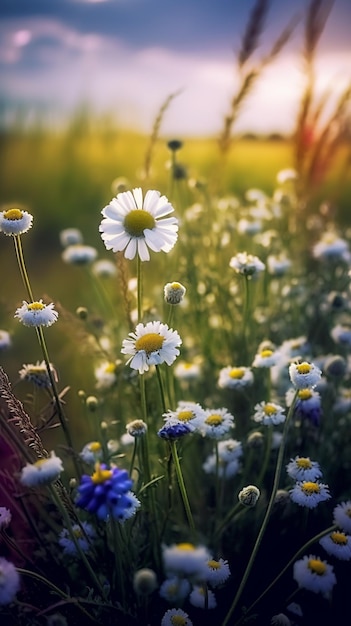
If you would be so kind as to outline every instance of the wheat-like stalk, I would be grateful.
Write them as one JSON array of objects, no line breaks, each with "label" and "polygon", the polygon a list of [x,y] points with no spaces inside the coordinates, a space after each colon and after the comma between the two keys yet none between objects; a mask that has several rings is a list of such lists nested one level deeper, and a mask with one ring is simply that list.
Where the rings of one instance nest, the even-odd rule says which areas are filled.
[{"label": "wheat-like stalk", "polygon": [[265,19],[268,12],[270,1],[268,0],[257,0],[250,14],[246,29],[243,36],[241,48],[238,55],[238,62],[239,68],[243,68],[244,65],[259,45],[259,39],[263,31]]},{"label": "wheat-like stalk", "polygon": [[2,416],[6,423],[4,424],[7,434],[12,434],[6,426],[11,425],[13,435],[11,439],[16,439],[16,430],[20,437],[22,444],[26,447],[34,451],[39,458],[46,458],[49,456],[44,447],[41,439],[33,425],[30,418],[24,409],[22,404],[12,392],[11,385],[7,375],[4,370],[0,367],[0,395],[5,402],[7,409],[6,415],[2,411]]},{"label": "wheat-like stalk", "polygon": [[148,146],[145,153],[144,164],[144,175],[145,179],[149,179],[150,173],[153,153],[159,134],[160,127],[164,116],[171,103],[175,97],[181,93],[181,89],[168,96],[161,106],[158,112],[153,125]]}]

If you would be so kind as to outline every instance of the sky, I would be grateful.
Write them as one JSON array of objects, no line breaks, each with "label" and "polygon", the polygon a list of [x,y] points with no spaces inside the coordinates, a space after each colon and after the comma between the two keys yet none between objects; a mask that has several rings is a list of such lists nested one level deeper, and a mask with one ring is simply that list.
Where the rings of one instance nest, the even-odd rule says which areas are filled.
[{"label": "sky", "polygon": [[[48,119],[55,120],[84,104],[101,113],[112,113],[121,125],[133,126],[145,131],[150,131],[160,106],[170,94],[178,93],[167,110],[162,123],[164,134],[191,135],[211,134],[218,132],[228,111],[230,100],[238,84],[236,57],[254,0],[0,0],[0,104],[11,115],[18,105],[26,105],[30,109],[40,108]],[[301,17],[291,40],[274,62],[264,70],[241,112],[236,125],[237,132],[288,132],[292,130],[298,103],[304,83],[302,54],[304,16],[310,0],[271,0],[263,32],[253,59],[260,59],[294,16]],[[317,64],[317,86],[320,91],[332,84],[334,99],[350,80],[351,68],[351,0],[336,0],[318,47]]]}]

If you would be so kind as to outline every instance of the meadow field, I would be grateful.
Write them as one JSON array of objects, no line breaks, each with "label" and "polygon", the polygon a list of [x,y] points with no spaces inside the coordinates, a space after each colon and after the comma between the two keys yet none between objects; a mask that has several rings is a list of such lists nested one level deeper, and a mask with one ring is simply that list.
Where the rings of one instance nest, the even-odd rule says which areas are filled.
[{"label": "meadow field", "polygon": [[[148,134],[119,127],[112,117],[79,111],[60,128],[25,117],[1,130],[0,216],[0,620],[8,626],[69,626],[90,624],[130,626],[269,625],[308,626],[346,622],[351,554],[351,263],[349,106],[351,89],[341,95],[332,113],[323,117],[323,100],[316,100],[310,71],[288,137],[241,136],[235,132],[235,120],[255,72],[240,72],[243,78],[218,137],[165,137],[161,130],[169,99],[162,106]],[[313,66],[313,51],[323,27],[315,17],[319,2],[310,3],[305,63]],[[258,32],[256,11],[249,21],[240,62],[243,71]],[[273,46],[271,56],[278,54],[285,37]]]}]

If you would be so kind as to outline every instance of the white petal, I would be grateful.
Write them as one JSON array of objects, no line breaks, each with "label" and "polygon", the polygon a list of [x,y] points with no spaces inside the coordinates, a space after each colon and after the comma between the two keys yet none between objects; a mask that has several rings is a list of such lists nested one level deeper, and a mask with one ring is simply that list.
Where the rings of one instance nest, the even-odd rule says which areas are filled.
[{"label": "white petal", "polygon": [[[169,203],[167,199],[163,196],[164,203],[163,201],[161,202],[162,199],[159,200],[158,206],[154,214],[155,219],[156,218],[160,218],[173,212],[174,210],[173,206]],[[172,218],[175,219],[177,218]]]},{"label": "white petal", "polygon": [[[135,188],[134,190],[133,188],[134,203],[138,209],[142,209],[143,207],[143,198],[142,189],[140,188]],[[134,208],[135,210],[135,205]]]},{"label": "white petal", "polygon": [[141,260],[142,261],[149,261],[150,257],[148,249],[146,244],[144,238],[138,238],[137,242],[138,246],[138,253]]},{"label": "white petal", "polygon": [[164,242],[162,237],[158,234],[156,229],[150,230],[152,229],[146,229],[145,228],[144,233],[145,240],[147,244],[153,251],[158,252],[162,249],[162,246]]},{"label": "white petal", "polygon": [[156,213],[159,200],[160,196],[159,192],[155,190],[149,190],[146,194],[144,200],[144,209],[148,211],[155,217],[157,213]]},{"label": "white petal", "polygon": [[125,254],[124,255],[126,259],[130,259],[131,261],[135,257],[137,249],[137,243],[136,238],[131,238],[125,250]]}]

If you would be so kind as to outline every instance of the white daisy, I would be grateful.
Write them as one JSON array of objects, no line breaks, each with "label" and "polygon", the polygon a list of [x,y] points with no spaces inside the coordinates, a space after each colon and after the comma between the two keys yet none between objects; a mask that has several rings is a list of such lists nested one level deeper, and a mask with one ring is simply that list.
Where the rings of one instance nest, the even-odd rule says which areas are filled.
[{"label": "white daisy", "polygon": [[199,430],[203,436],[215,439],[222,439],[234,426],[234,416],[225,408],[218,409],[211,409],[205,410],[202,422],[199,426]]},{"label": "white daisy", "polygon": [[[85,554],[91,549],[91,545],[88,539],[93,539],[96,537],[96,533],[92,525],[86,521],[84,521],[79,524],[72,524],[72,530],[75,538],[79,546]],[[72,538],[71,534],[65,527],[60,533],[58,543],[63,549],[63,554],[74,556],[79,554],[75,543]]]},{"label": "white daisy", "polygon": [[164,218],[175,210],[165,196],[161,196],[158,191],[150,190],[146,193],[144,200],[141,188],[136,188],[133,190],[120,193],[102,210],[103,219],[99,228],[103,240],[107,249],[115,251],[124,251],[125,258],[132,259],[138,254],[142,261],[150,261],[149,248],[155,252],[163,251],[168,253],[177,241],[178,222],[175,217]]},{"label": "white daisy", "polygon": [[184,361],[179,361],[175,366],[174,370],[174,374],[176,378],[182,381],[186,381],[195,380],[199,378],[201,373],[201,368],[199,363]]},{"label": "white daisy", "polygon": [[108,389],[113,386],[117,379],[116,374],[116,362],[105,361],[95,368],[94,374],[96,381],[96,388],[102,390]]},{"label": "white daisy", "polygon": [[202,580],[206,571],[206,562],[211,559],[211,555],[205,546],[196,546],[190,543],[180,543],[169,546],[163,546],[162,554],[163,558],[164,568],[167,574],[170,574],[189,577]]},{"label": "white daisy", "polygon": [[4,330],[0,330],[0,351],[8,349],[11,345],[11,338],[10,334],[6,331]]},{"label": "white daisy", "polygon": [[188,614],[181,609],[172,608],[166,611],[166,612],[162,618],[161,622],[161,626],[193,626],[193,622],[190,619]]},{"label": "white daisy", "polygon": [[39,301],[35,301],[30,303],[23,301],[23,305],[17,309],[14,317],[19,319],[19,320],[24,326],[35,327],[44,326],[48,327],[57,322],[58,314],[54,309],[54,304],[52,303],[47,305],[43,303],[41,299]]},{"label": "white daisy", "polygon": [[279,361],[281,356],[279,352],[274,349],[266,347],[262,349],[257,352],[255,356],[253,361],[252,366],[258,368],[269,368],[276,365]]},{"label": "white daisy", "polygon": [[313,555],[309,556],[304,556],[301,560],[294,562],[293,572],[293,576],[299,587],[309,590],[316,593],[321,593],[328,596],[337,581],[332,566]]},{"label": "white daisy", "polygon": [[68,264],[79,265],[88,265],[93,262],[96,258],[98,254],[96,248],[90,246],[77,243],[72,245],[67,246],[62,254],[62,258],[64,262]]},{"label": "white daisy", "polygon": [[85,444],[82,450],[79,455],[80,457],[85,463],[93,465],[98,461],[102,459],[103,453],[102,446],[100,442],[96,441],[92,441],[86,444]]},{"label": "white daisy", "polygon": [[[228,479],[236,475],[239,471],[241,467],[240,460],[236,459],[226,462],[222,459],[219,459],[218,470],[218,474],[220,478]],[[204,470],[207,474],[215,474],[217,471],[217,463],[216,454],[212,453],[214,454],[209,455],[205,461],[202,466]]]},{"label": "white daisy", "polygon": [[254,379],[253,374],[250,368],[242,366],[238,367],[227,366],[229,367],[222,368],[219,373],[218,386],[221,388],[240,389],[251,385]]},{"label": "white daisy", "polygon": [[311,363],[305,361],[301,363],[291,363],[289,367],[289,373],[291,381],[296,389],[304,389],[316,386],[319,382],[321,378],[322,373],[320,369],[315,365]]},{"label": "white daisy", "polygon": [[5,507],[1,506],[0,507],[0,531],[6,528],[10,525],[12,517],[11,511]]},{"label": "white daisy", "polygon": [[[36,364],[23,364],[22,370],[19,370],[20,379],[27,381],[32,382],[39,387],[47,388],[51,386],[51,382],[48,373],[45,361],[44,360],[40,362],[38,360]],[[57,374],[54,367],[50,362],[50,370],[56,383],[58,381]]]},{"label": "white daisy", "polygon": [[346,534],[342,531],[337,530],[321,538],[319,542],[321,546],[325,549],[327,553],[341,560],[351,560],[351,536]]},{"label": "white daisy", "polygon": [[279,255],[269,255],[267,258],[267,269],[269,274],[276,277],[280,277],[285,275],[291,266],[291,261],[285,255],[281,254]]},{"label": "white daisy", "polygon": [[92,267],[92,271],[94,275],[102,278],[108,278],[112,277],[116,275],[117,271],[115,264],[111,261],[107,259],[99,259],[93,263]]},{"label": "white daisy", "polygon": [[328,500],[330,498],[329,487],[325,484],[315,481],[304,481],[300,482],[297,482],[293,489],[290,490],[290,494],[291,500],[301,506],[305,506],[310,509],[314,508],[322,501]]},{"label": "white daisy", "polygon": [[253,420],[264,425],[277,425],[284,422],[286,418],[284,412],[284,408],[277,404],[272,402],[266,402],[264,401],[255,405],[255,412],[253,416]]},{"label": "white daisy", "polygon": [[169,411],[163,414],[164,419],[167,425],[180,424],[186,424],[191,432],[196,431],[202,423],[205,415],[204,409],[197,403],[180,401],[177,406],[176,411]]},{"label": "white daisy", "polygon": [[322,476],[319,464],[308,457],[301,457],[297,456],[289,462],[286,467],[288,475],[293,479],[297,481],[314,481]]},{"label": "white daisy", "polygon": [[57,480],[63,470],[62,460],[52,451],[50,457],[40,459],[32,464],[27,463],[22,469],[20,477],[20,482],[25,486],[30,487],[34,487],[48,484]]},{"label": "white daisy", "polygon": [[131,355],[127,362],[132,369],[136,369],[141,374],[149,370],[150,365],[157,365],[165,362],[169,367],[180,353],[178,349],[182,342],[178,333],[159,321],[153,321],[146,324],[139,323],[136,327],[135,332],[129,333],[129,338],[123,340],[121,353]]},{"label": "white daisy", "polygon": [[208,569],[205,581],[213,587],[216,587],[224,583],[229,577],[231,573],[229,566],[228,561],[221,558],[217,560],[211,559],[207,562],[207,567]]},{"label": "white daisy", "polygon": [[334,518],[334,523],[338,525],[344,531],[351,534],[351,500],[347,501],[339,504],[335,507],[333,512]]},{"label": "white daisy", "polygon": [[257,275],[263,271],[264,271],[265,267],[264,263],[256,256],[249,254],[246,252],[242,252],[231,258],[229,265],[237,273],[246,276],[250,278],[255,275]]},{"label": "white daisy", "polygon": [[31,228],[33,221],[33,216],[26,211],[24,211],[18,208],[11,208],[4,211],[0,212],[0,232],[3,232],[5,235],[12,236],[20,235],[25,233]]},{"label": "white daisy", "polygon": [[159,595],[166,600],[171,603],[176,604],[181,603],[188,596],[190,592],[191,586],[188,580],[177,576],[173,576],[166,579],[161,585],[159,591]]},{"label": "white daisy", "polygon": [[217,602],[214,593],[203,585],[195,585],[192,591],[189,596],[189,601],[194,607],[205,609],[206,605],[208,609],[213,609],[217,607]]},{"label": "white daisy", "polygon": [[20,588],[20,577],[16,568],[13,563],[9,562],[6,558],[0,557],[0,606],[8,605],[13,601],[16,595]]},{"label": "white daisy", "polygon": [[76,228],[68,228],[61,231],[59,235],[60,242],[63,247],[70,246],[76,244],[83,244],[83,236],[80,230]]},{"label": "white daisy", "polygon": [[338,259],[342,258],[348,250],[348,242],[344,239],[340,238],[335,232],[331,231],[324,233],[319,242],[313,246],[313,256],[317,259]]}]

